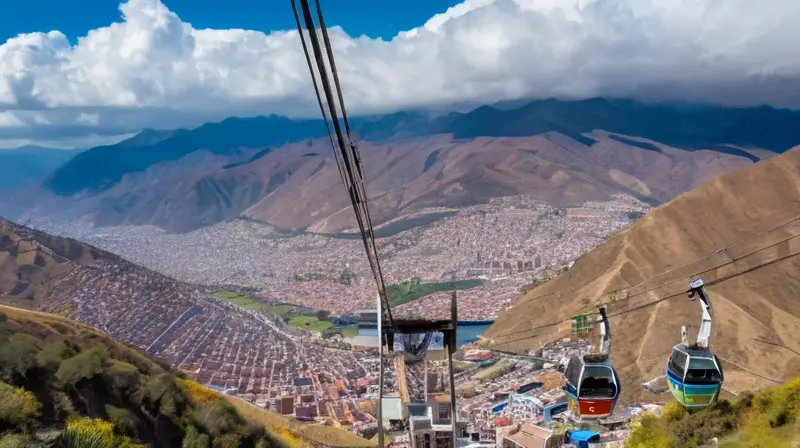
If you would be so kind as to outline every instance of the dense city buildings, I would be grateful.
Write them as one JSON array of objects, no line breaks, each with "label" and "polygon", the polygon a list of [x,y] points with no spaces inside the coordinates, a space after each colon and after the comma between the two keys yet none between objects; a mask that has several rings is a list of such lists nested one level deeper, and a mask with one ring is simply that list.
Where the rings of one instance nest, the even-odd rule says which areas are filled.
[{"label": "dense city buildings", "polygon": [[[185,283],[112,256],[97,258],[90,263],[66,262],[42,310],[65,315],[103,330],[178,368],[188,377],[208,387],[235,396],[301,422],[316,422],[347,428],[364,437],[372,438],[381,423],[393,436],[393,447],[431,442],[431,446],[451,446],[453,437],[496,446],[545,446],[565,439],[555,428],[580,427],[566,404],[563,370],[569,357],[590,352],[591,344],[584,340],[559,340],[518,356],[473,345],[457,353],[453,364],[454,390],[457,400],[453,414],[448,362],[439,342],[430,346],[425,361],[408,364],[401,345],[381,363],[377,348],[351,346],[340,336],[324,339],[317,333],[292,327],[269,307],[269,289],[240,296],[265,307],[248,306],[213,295],[213,288]],[[462,252],[475,255],[464,266],[451,269],[447,282],[480,277],[484,284],[458,292],[459,319],[481,319],[509,304],[519,286],[510,279],[532,280],[570,263],[574,257],[567,256],[550,265],[544,261],[553,255],[546,251],[501,249],[501,242],[490,238],[492,249]],[[610,214],[589,203],[577,211],[542,208],[537,226],[554,226],[559,219],[574,234],[590,235],[590,221]],[[333,282],[343,288],[359,287],[358,264],[345,263],[345,269],[356,273],[354,284],[347,285],[349,277],[334,278],[319,265],[310,266],[314,275],[298,274],[278,284],[292,294]],[[596,437],[607,444],[625,440],[632,417],[643,412],[658,412],[659,406],[643,405],[618,409]],[[443,317],[447,314],[450,294],[441,291],[395,308],[398,316]],[[423,229],[411,229],[397,235],[409,238],[409,232],[419,232],[421,239],[432,244],[449,232],[434,226],[461,225],[454,216]],[[366,308],[352,308],[347,311],[366,326],[374,320],[373,298],[365,297]],[[382,369],[385,378],[383,423],[378,421],[379,376]],[[402,250],[420,251],[419,243]],[[444,280],[429,276],[420,281]],[[455,247],[468,242],[465,236]],[[423,236],[433,228],[434,236]]]},{"label": "dense city buildings", "polygon": [[[456,210],[434,208],[387,223],[377,229],[383,271],[387,284],[400,283],[415,278],[424,283],[478,280],[480,285],[460,292],[459,311],[461,320],[492,319],[519,295],[521,287],[545,276],[548,270],[567,265],[649,210],[648,206],[629,196],[619,195],[609,202],[588,202],[579,208],[559,209],[525,196],[495,198],[488,203]],[[234,220],[185,234],[169,234],[152,227],[85,228],[76,223],[55,225],[40,222],[35,225],[50,232],[73,237],[118,254],[130,260],[183,281],[200,284],[247,286],[259,289],[261,297],[268,302],[290,303],[346,315],[353,309],[375,307],[375,287],[361,241],[353,234],[324,235],[309,233],[287,233],[263,224],[245,220]],[[436,296],[424,298],[424,309],[434,312],[447,300]],[[381,229],[394,229],[392,234],[382,236]],[[425,216],[433,222],[418,225]]]}]

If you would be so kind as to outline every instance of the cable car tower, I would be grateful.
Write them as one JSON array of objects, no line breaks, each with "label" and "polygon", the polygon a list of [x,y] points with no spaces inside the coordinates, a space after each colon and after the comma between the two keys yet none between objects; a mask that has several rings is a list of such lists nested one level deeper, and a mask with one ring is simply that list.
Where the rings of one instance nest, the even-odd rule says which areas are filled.
[{"label": "cable car tower", "polygon": [[[406,318],[395,315],[392,321],[382,318],[379,323],[379,330],[382,345],[380,355],[382,366],[386,354],[392,355],[398,345],[402,348],[402,356],[395,365],[401,364],[396,373],[406,377],[402,379],[398,378],[397,384],[405,383],[411,370],[423,365],[425,374],[422,380],[424,392],[420,401],[419,394],[406,398],[402,398],[407,430],[412,448],[435,447],[458,447],[458,433],[455,382],[452,356],[457,349],[457,296],[454,290],[451,295],[451,306],[449,318],[443,315],[441,319],[413,318]],[[442,394],[429,394],[427,358],[428,346],[436,332],[444,335],[442,346],[449,376],[449,398]],[[384,403],[384,367],[379,378],[379,403]],[[383,427],[380,423],[383,419],[382,409],[379,414],[379,447],[383,441]],[[446,418],[442,418],[441,404],[449,408]],[[382,307],[380,299],[377,306]],[[378,315],[385,316],[384,312]]]},{"label": "cable car tower", "polygon": [[666,367],[666,377],[669,388],[674,397],[685,407],[690,409],[707,407],[717,401],[724,380],[721,362],[709,347],[712,325],[712,312],[709,298],[704,289],[703,279],[695,279],[690,282],[688,294],[693,301],[699,298],[702,312],[701,323],[695,344],[689,344],[686,327],[682,326],[681,334],[682,338],[681,343],[674,346]]},{"label": "cable car tower", "polygon": [[[571,357],[565,371],[566,384],[563,389],[567,392],[569,403],[569,408],[573,415],[580,420],[599,420],[610,416],[613,412],[621,390],[621,383],[618,375],[610,360],[610,349],[611,335],[606,306],[602,304],[599,308],[599,318],[601,338],[599,353]],[[577,318],[585,318],[587,315],[581,315]],[[578,326],[582,320],[577,320]]]}]

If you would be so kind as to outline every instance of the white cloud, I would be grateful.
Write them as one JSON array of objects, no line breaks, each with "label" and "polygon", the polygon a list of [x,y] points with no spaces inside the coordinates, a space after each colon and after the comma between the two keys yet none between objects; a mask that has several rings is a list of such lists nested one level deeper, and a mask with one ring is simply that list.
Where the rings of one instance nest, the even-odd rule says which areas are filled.
[{"label": "white cloud", "polygon": [[[601,95],[750,104],[767,103],[783,107],[800,107],[800,26],[800,0],[467,0],[412,30],[401,32],[392,41],[349,36],[340,28],[330,30],[349,112],[366,113],[467,102],[472,103],[527,97],[585,97]],[[73,46],[60,31],[19,35],[0,46],[0,139],[77,138],[81,135],[112,136],[144,128],[192,125],[229,115],[278,114],[316,117],[318,113],[297,31],[199,30],[184,22],[158,0],[130,0],[120,6],[123,21],[91,31]],[[286,8],[274,12],[292,14],[287,0]]]}]

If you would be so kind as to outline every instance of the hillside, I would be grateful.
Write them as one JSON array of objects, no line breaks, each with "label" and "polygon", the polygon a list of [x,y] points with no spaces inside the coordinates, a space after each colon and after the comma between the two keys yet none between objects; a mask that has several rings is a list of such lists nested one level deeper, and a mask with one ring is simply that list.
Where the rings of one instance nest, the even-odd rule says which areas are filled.
[{"label": "hillside", "polygon": [[[370,446],[367,442],[352,434],[327,427],[315,427],[293,424],[278,415],[201,387],[167,367],[151,361],[140,351],[114,340],[96,329],[53,315],[0,306],[0,392],[4,397],[0,410],[0,446],[44,446],[46,440],[79,436],[89,428],[103,433],[103,447],[132,446],[170,447],[185,446],[246,447]],[[17,440],[21,445],[4,445]],[[90,424],[86,418],[97,419]]]},{"label": "hillside", "polygon": [[115,262],[119,260],[117,256],[91,247],[73,240],[61,238],[20,226],[0,218],[0,295],[6,302],[25,307],[35,307],[47,301],[48,286],[52,280],[68,274],[69,270],[77,264],[90,264],[96,261]]},{"label": "hillside", "polygon": [[626,448],[650,448],[655,447],[676,448],[710,443],[712,438],[718,438],[720,448],[788,448],[796,446],[800,441],[800,377],[796,377],[783,384],[763,389],[754,393],[746,392],[733,403],[724,400],[709,408],[693,413],[688,412],[676,402],[669,403],[663,410],[660,417],[649,415],[644,416],[626,443]]},{"label": "hillside", "polygon": [[699,274],[707,283],[715,314],[711,346],[726,365],[725,389],[735,392],[767,385],[800,374],[800,305],[796,293],[800,287],[800,260],[794,257],[800,250],[800,241],[792,236],[800,234],[800,220],[782,225],[800,214],[800,151],[799,146],[782,155],[734,172],[719,176],[659,207],[602,245],[579,258],[566,273],[534,289],[519,299],[511,310],[501,315],[485,336],[494,340],[495,347],[511,350],[530,350],[542,342],[570,334],[568,317],[611,299],[612,292],[623,299],[609,305],[613,338],[612,357],[625,384],[623,400],[629,402],[642,397],[642,389],[634,385],[662,374],[671,346],[680,341],[680,325],[687,325],[692,339],[699,323],[699,306],[684,294],[691,276]]},{"label": "hillside", "polygon": [[[325,373],[318,383],[324,389],[339,380],[352,381],[372,373],[359,364],[352,352],[325,347],[289,334],[277,322],[280,318],[257,315],[227,302],[218,300],[191,286],[136,265],[116,256],[88,245],[36,231],[0,218],[0,303],[52,313],[90,325],[185,373],[188,378],[201,384],[224,388],[236,385],[235,394],[245,400],[266,402],[270,392],[292,387],[296,378]],[[347,431],[309,427],[308,439],[320,444],[327,444],[326,440],[344,440],[349,447],[360,439]],[[286,431],[296,432],[300,426],[287,424]]]}]

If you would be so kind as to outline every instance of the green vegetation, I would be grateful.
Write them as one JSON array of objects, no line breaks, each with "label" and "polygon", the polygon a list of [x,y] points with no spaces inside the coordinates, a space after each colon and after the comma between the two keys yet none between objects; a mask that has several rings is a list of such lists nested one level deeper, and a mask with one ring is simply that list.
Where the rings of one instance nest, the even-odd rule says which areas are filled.
[{"label": "green vegetation", "polygon": [[326,321],[321,321],[315,316],[295,316],[290,319],[288,323],[292,326],[297,328],[321,333],[325,332],[328,328],[332,327],[333,323]]},{"label": "green vegetation", "polygon": [[453,363],[453,369],[455,373],[458,373],[472,369],[478,366],[477,365],[477,364],[469,362],[464,361],[460,361],[454,360]]},{"label": "green vegetation", "polygon": [[402,283],[389,285],[387,291],[391,305],[395,306],[410,302],[431,294],[438,292],[469,289],[480,286],[482,282],[476,279],[447,282],[421,283],[419,277]]},{"label": "green vegetation", "polygon": [[352,338],[357,336],[358,332],[358,325],[350,325],[348,326],[333,326],[328,329],[323,333],[322,337],[326,339],[336,334],[340,334],[345,338]]},{"label": "green vegetation", "polygon": [[345,268],[341,273],[338,280],[341,284],[350,286],[355,279],[355,275],[352,271],[347,268]]},{"label": "green vegetation", "polygon": [[274,305],[269,305],[253,300],[249,296],[229,291],[219,291],[214,294],[217,298],[229,301],[240,306],[264,313],[270,313],[280,317],[287,323],[296,328],[320,333],[326,338],[339,333],[348,338],[356,336],[358,331],[357,326],[337,326],[331,319],[330,312],[323,310],[313,310],[288,304]]},{"label": "green vegetation", "polygon": [[515,369],[516,365],[517,364],[509,361],[503,360],[489,367],[475,375],[475,378],[482,382],[489,382],[494,380],[504,375],[509,373]]},{"label": "green vegetation", "polygon": [[274,314],[280,317],[285,317],[293,314],[297,314],[303,309],[302,313],[308,313],[308,311],[296,306],[286,304],[278,305],[269,305],[253,300],[249,296],[229,291],[219,291],[214,293],[214,296],[221,299],[229,301],[237,305],[257,311],[261,312]]},{"label": "green vegetation", "polygon": [[753,448],[790,447],[792,442],[800,443],[800,376],[782,385],[761,390],[755,394],[746,392],[733,404],[726,400],[721,400],[711,407],[691,413],[676,402],[667,403],[660,418],[648,414],[642,418],[626,444],[626,448],[651,448],[698,447],[715,437],[719,438],[719,448]]},{"label": "green vegetation", "polygon": [[294,280],[299,282],[315,280],[319,280],[328,278],[328,274],[316,273],[308,273],[306,274],[294,275]]},{"label": "green vegetation", "polygon": [[342,329],[342,336],[346,338],[352,338],[357,336],[358,332],[358,326],[354,325],[349,325],[351,326],[341,327],[336,327]]},{"label": "green vegetation", "polygon": [[137,350],[127,346],[94,329],[56,316],[0,306],[6,318],[0,325],[0,447],[97,447],[101,448],[159,446],[194,447],[310,447],[324,440],[340,438],[348,439],[342,446],[368,446],[368,442],[352,443],[354,435],[329,427],[325,436],[314,435],[315,439],[289,425],[281,416],[253,407],[243,416],[234,400],[181,377],[167,366],[154,362]]}]

